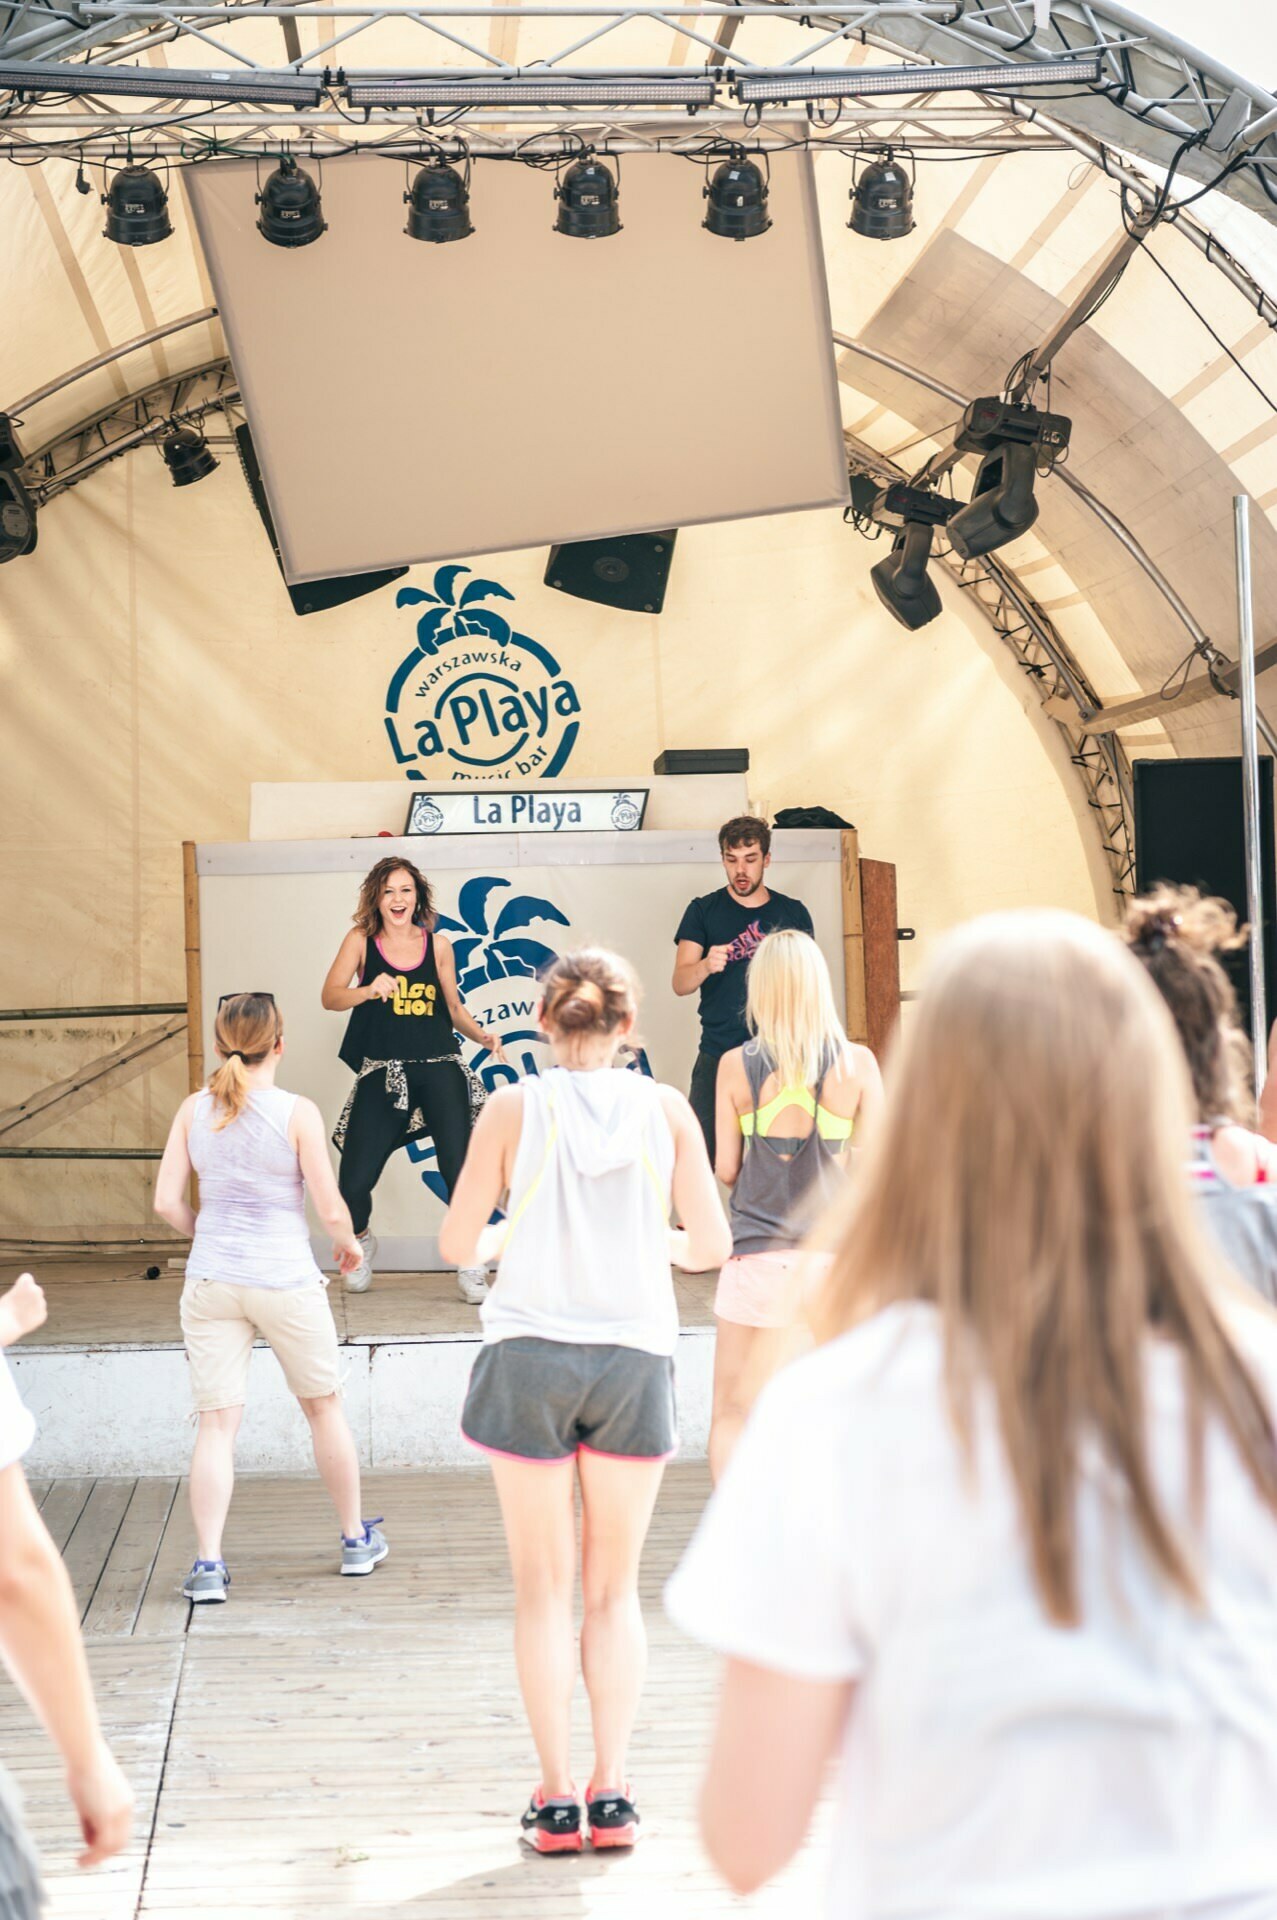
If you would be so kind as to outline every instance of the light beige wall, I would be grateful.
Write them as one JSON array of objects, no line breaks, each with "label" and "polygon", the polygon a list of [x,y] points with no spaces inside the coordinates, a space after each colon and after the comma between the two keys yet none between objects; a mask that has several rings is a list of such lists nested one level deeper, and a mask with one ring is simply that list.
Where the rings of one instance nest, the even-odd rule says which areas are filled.
[{"label": "light beige wall", "polygon": [[[392,588],[332,614],[295,618],[231,456],[209,481],[177,493],[152,453],[116,462],[42,514],[38,553],[5,569],[0,614],[0,673],[8,722],[0,815],[0,1001],[7,1006],[182,998],[181,840],[247,839],[251,782],[396,778],[383,723],[387,682],[413,642],[416,609],[396,611]],[[613,615],[544,588],[542,551],[484,561],[481,570],[517,596],[503,611],[557,656],[581,698],[581,735],[565,774],[627,777],[665,747],[748,745],[754,758],[749,790],[761,809],[822,802],[856,823],[865,853],[898,863],[901,919],[920,935],[902,954],[908,987],[937,932],[967,915],[1006,904],[1053,903],[1094,914],[1106,887],[1095,834],[1054,729],[1038,716],[1034,692],[976,611],[944,581],[945,617],[910,636],[877,607],[867,568],[879,556],[830,512],[692,529],[680,537],[664,616]],[[0,1163],[0,1229],[146,1221],[151,1167]],[[159,1144],[184,1078],[177,1063],[65,1123],[46,1143]],[[100,1024],[0,1031],[5,1104],[117,1043],[126,1030]],[[429,589],[430,570],[416,569],[408,582]]]}]

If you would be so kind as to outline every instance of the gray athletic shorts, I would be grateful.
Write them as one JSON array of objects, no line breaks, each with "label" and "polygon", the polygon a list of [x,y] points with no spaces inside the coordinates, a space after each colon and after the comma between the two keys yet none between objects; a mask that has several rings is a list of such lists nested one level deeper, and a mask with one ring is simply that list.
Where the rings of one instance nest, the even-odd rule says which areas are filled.
[{"label": "gray athletic shorts", "polygon": [[597,1344],[583,1345],[522,1336],[484,1344],[475,1362],[461,1418],[462,1435],[479,1449],[528,1461],[553,1462],[573,1458],[579,1449],[623,1459],[667,1460],[677,1449],[673,1359],[630,1347]]},{"label": "gray athletic shorts", "polygon": [[23,1825],[20,1800],[16,1787],[8,1775],[0,1768],[0,1920],[37,1920],[44,1905],[44,1895],[35,1853]]}]

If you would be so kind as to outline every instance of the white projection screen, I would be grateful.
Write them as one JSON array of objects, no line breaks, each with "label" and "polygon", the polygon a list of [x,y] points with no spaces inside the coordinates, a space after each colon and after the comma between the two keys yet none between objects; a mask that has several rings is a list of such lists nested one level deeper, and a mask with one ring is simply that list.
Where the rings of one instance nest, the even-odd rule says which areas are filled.
[{"label": "white projection screen", "polygon": [[848,491],[827,293],[810,157],[801,152],[771,155],[771,231],[741,244],[704,231],[703,168],[668,154],[626,155],[621,163],[619,235],[585,242],[554,232],[553,172],[514,163],[477,163],[472,182],[473,238],[443,246],[405,236],[404,162],[357,155],[322,164],[322,198],[329,230],[305,249],[278,249],[256,231],[256,164],[227,160],[183,170],[264,478],[287,579],[294,583],[383,567],[843,503]]}]

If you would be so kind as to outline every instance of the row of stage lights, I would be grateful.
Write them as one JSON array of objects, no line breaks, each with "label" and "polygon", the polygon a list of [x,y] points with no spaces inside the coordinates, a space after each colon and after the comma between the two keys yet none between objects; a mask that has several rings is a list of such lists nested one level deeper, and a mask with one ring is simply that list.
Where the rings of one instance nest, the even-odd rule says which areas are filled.
[{"label": "row of stage lights", "polygon": [[[742,241],[762,235],[771,227],[767,172],[741,149],[733,149],[707,180],[704,228],[718,237]],[[470,216],[470,163],[462,172],[440,156],[421,166],[404,197],[408,210],[406,233],[416,241],[440,244],[466,239],[475,231]],[[274,246],[291,249],[313,244],[327,230],[319,184],[286,152],[257,194],[259,232]],[[619,233],[619,162],[615,171],[596,155],[588,153],[565,168],[555,187],[557,233],[586,240]],[[137,248],[166,240],[173,232],[165,183],[151,167],[130,163],[115,173],[103,198],[106,209],[105,236],[121,245]],[[866,237],[886,240],[904,236],[913,230],[913,178],[887,148],[853,180],[849,228]]]}]

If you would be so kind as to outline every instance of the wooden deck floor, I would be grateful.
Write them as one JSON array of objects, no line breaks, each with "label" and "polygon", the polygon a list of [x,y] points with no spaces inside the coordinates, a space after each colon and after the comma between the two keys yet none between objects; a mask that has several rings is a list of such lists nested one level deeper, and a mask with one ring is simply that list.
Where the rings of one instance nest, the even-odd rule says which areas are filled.
[{"label": "wooden deck floor", "polygon": [[[651,1640],[650,1673],[633,1751],[633,1775],[645,1817],[644,1840],[633,1855],[538,1858],[521,1851],[514,1833],[537,1771],[516,1688],[511,1642],[511,1598],[498,1513],[487,1473],[368,1475],[364,1510],[385,1515],[392,1556],[366,1581],[337,1577],[332,1518],[319,1484],[299,1478],[241,1479],[225,1544],[234,1584],[226,1607],[190,1609],[179,1589],[194,1550],[183,1485],[174,1480],[59,1480],[34,1487],[75,1583],[105,1724],[139,1798],[136,1840],[124,1858],[87,1876],[73,1868],[75,1836],[55,1754],[7,1683],[0,1679],[0,1753],[22,1785],[51,1886],[50,1920],[174,1920],[197,1909],[245,1920],[590,1920],[694,1920],[727,1912],[806,1920],[821,1908],[822,1850],[815,1842],[775,1888],[742,1902],[719,1885],[695,1840],[692,1805],[712,1704],[716,1662],[678,1637],[660,1612],[659,1595],[708,1493],[704,1467],[677,1464],[667,1475],[644,1563],[643,1596]],[[580,1785],[589,1763],[584,1697],[575,1717]]]}]

